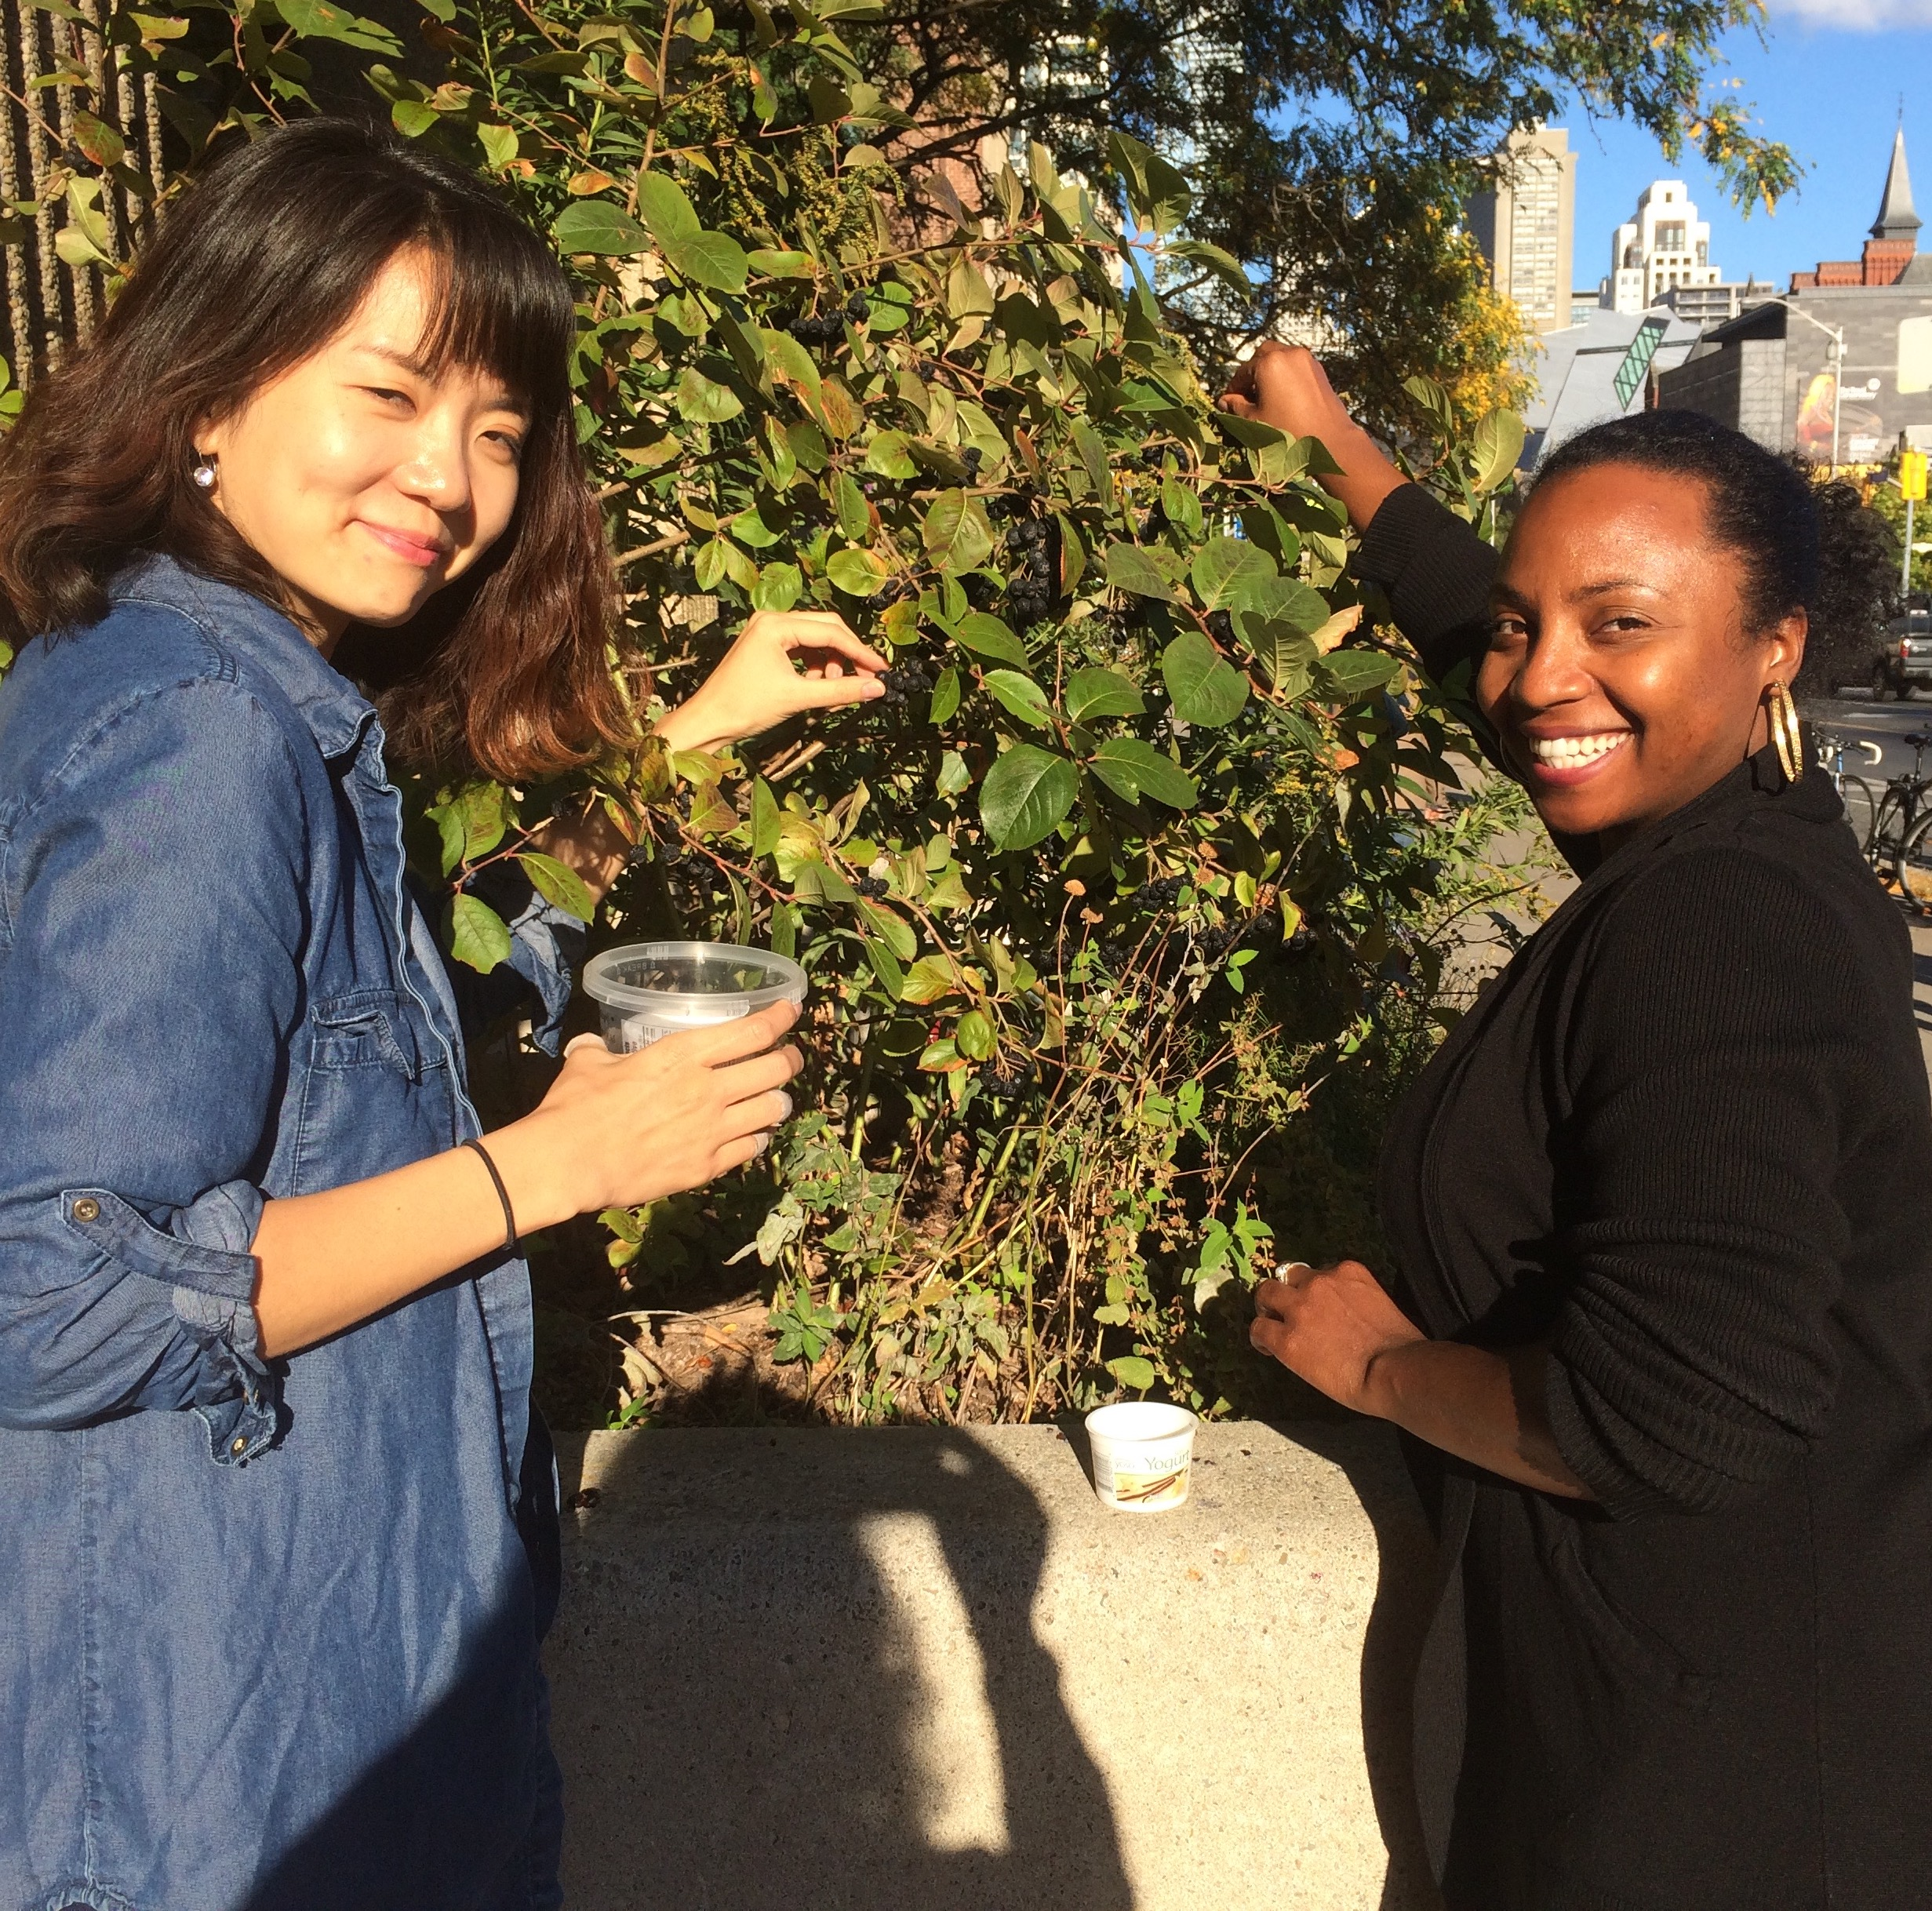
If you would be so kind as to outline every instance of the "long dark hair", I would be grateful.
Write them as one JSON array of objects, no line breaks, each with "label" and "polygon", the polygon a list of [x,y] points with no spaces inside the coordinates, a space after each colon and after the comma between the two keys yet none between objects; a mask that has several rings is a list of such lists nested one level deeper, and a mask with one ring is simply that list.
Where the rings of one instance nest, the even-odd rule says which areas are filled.
[{"label": "long dark hair", "polygon": [[[1636,413],[1592,427],[1557,446],[1537,470],[1535,489],[1596,465],[1620,464],[1700,481],[1706,490],[1708,531],[1718,543],[1739,555],[1744,572],[1744,617],[1748,632],[1763,635],[1794,610],[1808,614],[1807,676],[1825,670],[1828,654],[1871,642],[1894,607],[1897,553],[1882,521],[1865,508],[1857,488],[1842,480],[1819,486],[1801,467],[1712,419],[1687,410],[1666,409]],[[1858,671],[1869,670],[1868,650]]]},{"label": "long dark hair", "polygon": [[136,552],[160,551],[280,606],[278,581],[191,480],[194,428],[205,419],[231,415],[266,383],[318,350],[346,324],[385,266],[407,250],[429,263],[435,295],[420,355],[430,366],[472,365],[498,376],[532,410],[513,522],[486,557],[396,631],[349,633],[344,654],[404,660],[405,672],[384,697],[384,715],[398,755],[429,765],[469,763],[507,781],[559,770],[628,736],[630,726],[606,659],[617,599],[609,555],[577,447],[567,369],[575,323],[569,283],[544,243],[482,180],[382,129],[319,118],[280,128],[220,159],[167,214],[93,339],[35,389],[18,425],[0,444],[0,635],[13,644],[86,625],[106,613],[107,581]]}]

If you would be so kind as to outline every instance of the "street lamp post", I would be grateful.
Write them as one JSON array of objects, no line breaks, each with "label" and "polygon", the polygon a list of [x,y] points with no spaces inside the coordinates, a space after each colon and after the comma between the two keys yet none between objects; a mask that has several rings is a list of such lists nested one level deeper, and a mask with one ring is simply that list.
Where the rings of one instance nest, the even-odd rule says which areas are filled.
[{"label": "street lamp post", "polygon": [[1792,296],[1788,293],[1781,301],[1788,313],[1801,318],[1828,335],[1833,340],[1833,431],[1831,473],[1835,477],[1839,461],[1839,439],[1844,351],[1843,326],[1829,326],[1792,302]]}]

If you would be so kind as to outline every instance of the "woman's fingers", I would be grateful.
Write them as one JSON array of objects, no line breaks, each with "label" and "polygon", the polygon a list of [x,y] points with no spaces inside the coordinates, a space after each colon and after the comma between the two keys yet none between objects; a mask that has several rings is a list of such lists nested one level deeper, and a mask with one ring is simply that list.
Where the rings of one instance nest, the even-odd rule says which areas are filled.
[{"label": "woman's fingers", "polygon": [[781,638],[788,651],[809,649],[831,651],[852,661],[866,671],[882,672],[889,668],[888,660],[865,644],[837,613],[795,612],[776,614],[773,618],[774,634]]},{"label": "woman's fingers", "polygon": [[775,1052],[720,1068],[715,1071],[724,1105],[728,1106],[753,1101],[775,1090],[781,1090],[802,1068],[802,1059],[797,1049],[788,1046]]}]

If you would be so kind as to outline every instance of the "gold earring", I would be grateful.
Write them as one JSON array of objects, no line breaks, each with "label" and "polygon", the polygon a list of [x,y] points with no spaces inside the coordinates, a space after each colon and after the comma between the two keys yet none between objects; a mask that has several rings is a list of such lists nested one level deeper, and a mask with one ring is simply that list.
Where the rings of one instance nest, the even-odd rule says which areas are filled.
[{"label": "gold earring", "polygon": [[1797,709],[1787,684],[1781,680],[1774,680],[1766,689],[1766,700],[1770,737],[1787,783],[1795,784],[1801,779],[1803,766],[1803,742]]}]

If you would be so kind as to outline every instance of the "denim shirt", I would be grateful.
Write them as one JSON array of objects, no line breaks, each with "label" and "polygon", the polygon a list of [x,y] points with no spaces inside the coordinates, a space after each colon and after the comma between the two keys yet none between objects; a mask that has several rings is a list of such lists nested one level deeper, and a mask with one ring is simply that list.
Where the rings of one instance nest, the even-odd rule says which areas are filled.
[{"label": "denim shirt", "polygon": [[[546,1898],[537,1800],[550,1773],[528,1560],[515,1523],[528,1418],[533,1320],[524,1262],[502,1252],[299,1354],[271,1360],[260,1350],[249,1249],[265,1200],[337,1188],[445,1150],[477,1132],[449,978],[405,885],[401,811],[374,712],[289,621],[250,596],[152,558],[125,574],[98,624],[26,649],[0,688],[0,1911],[255,1911],[529,1906]],[[569,988],[540,911],[518,925],[518,963],[555,1008]]]}]

